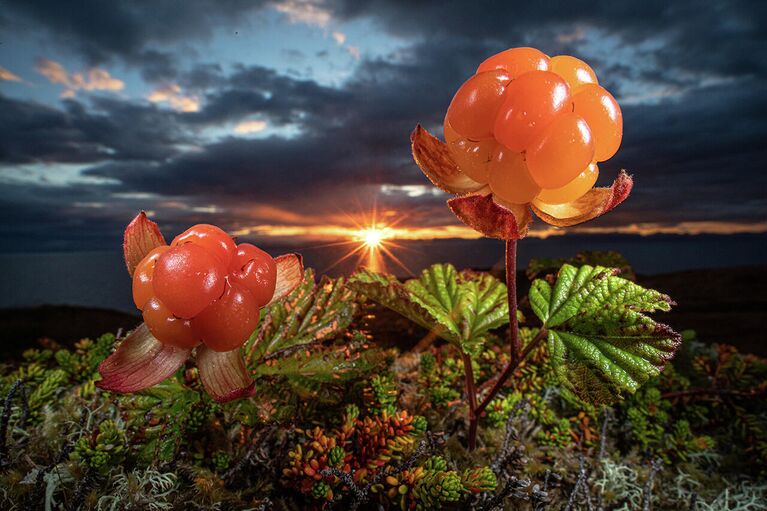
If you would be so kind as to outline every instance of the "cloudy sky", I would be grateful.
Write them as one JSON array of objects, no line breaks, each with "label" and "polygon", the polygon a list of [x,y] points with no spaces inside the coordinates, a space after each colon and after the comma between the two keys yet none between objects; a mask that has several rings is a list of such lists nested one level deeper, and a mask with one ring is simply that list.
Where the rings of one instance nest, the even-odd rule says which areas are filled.
[{"label": "cloudy sky", "polygon": [[[213,222],[241,235],[304,244],[341,237],[365,219],[374,204],[383,223],[397,222],[402,234],[414,238],[469,236],[443,204],[446,197],[431,187],[409,157],[409,133],[419,121],[439,135],[441,119],[454,91],[485,57],[511,46],[535,46],[549,54],[572,54],[587,60],[622,105],[625,123],[624,144],[616,157],[601,166],[600,184],[607,185],[621,167],[635,175],[635,192],[625,205],[586,227],[590,232],[693,233],[767,232],[767,35],[765,2],[634,1],[492,2],[341,0],[82,2],[0,0],[0,252],[108,249],[118,245],[123,225],[140,209],[148,210],[168,233],[195,222]],[[548,234],[537,222],[538,237]]]}]

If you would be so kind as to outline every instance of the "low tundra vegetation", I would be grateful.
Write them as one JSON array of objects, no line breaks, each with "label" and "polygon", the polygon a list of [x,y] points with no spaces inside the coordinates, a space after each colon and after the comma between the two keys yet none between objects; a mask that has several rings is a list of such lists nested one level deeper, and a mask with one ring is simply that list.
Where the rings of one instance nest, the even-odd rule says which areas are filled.
[{"label": "low tundra vegetation", "polygon": [[[459,270],[440,263],[404,283],[390,275],[362,270],[348,278],[319,278],[308,268],[301,284],[283,300],[264,307],[257,330],[240,350],[254,385],[251,395],[222,404],[206,393],[192,358],[159,384],[134,394],[119,394],[98,388],[99,366],[123,340],[122,332],[64,347],[50,342],[26,350],[22,361],[0,367],[0,509],[378,509],[712,509],[767,510],[767,361],[724,344],[703,345],[691,330],[677,333],[663,323],[663,314],[673,306],[672,298],[638,284],[628,262],[615,253],[583,253],[569,260],[533,261],[528,269],[530,295],[518,299],[518,348],[509,348],[506,284],[489,273]],[[379,334],[387,322],[387,340]]]}]

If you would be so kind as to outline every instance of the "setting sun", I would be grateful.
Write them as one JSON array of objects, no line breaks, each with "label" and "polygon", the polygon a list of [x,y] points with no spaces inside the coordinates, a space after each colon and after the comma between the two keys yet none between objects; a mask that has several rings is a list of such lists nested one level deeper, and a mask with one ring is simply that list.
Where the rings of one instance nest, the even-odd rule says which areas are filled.
[{"label": "setting sun", "polygon": [[363,240],[366,245],[371,248],[376,248],[380,246],[384,238],[384,234],[383,230],[373,227],[363,230]]},{"label": "setting sun", "polygon": [[365,261],[364,265],[374,270],[379,271],[383,270],[385,266],[381,252],[385,252],[393,257],[393,255],[385,246],[384,241],[391,237],[391,231],[386,227],[381,226],[373,224],[359,230],[353,238],[361,243],[358,249],[362,250],[362,255]]}]

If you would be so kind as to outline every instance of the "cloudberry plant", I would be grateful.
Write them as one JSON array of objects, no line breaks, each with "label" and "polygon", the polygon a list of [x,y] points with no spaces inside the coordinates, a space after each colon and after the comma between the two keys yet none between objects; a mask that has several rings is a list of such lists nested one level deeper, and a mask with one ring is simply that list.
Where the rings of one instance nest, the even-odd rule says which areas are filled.
[{"label": "cloudberry plant", "polygon": [[251,336],[259,323],[262,307],[283,299],[299,285],[303,276],[303,268],[300,256],[291,254],[272,259],[267,253],[250,244],[236,245],[232,238],[219,227],[199,223],[178,236],[168,246],[157,225],[142,212],[127,226],[124,237],[124,249],[126,265],[133,279],[133,296],[135,304],[142,312],[144,322],[121,343],[118,349],[98,367],[103,379],[97,383],[102,389],[125,393],[133,392],[153,386],[174,374],[194,351],[202,383],[208,393],[217,401],[224,402],[253,394],[254,386],[240,349]]},{"label": "cloudberry plant", "polygon": [[[511,48],[486,59],[456,93],[447,110],[444,123],[445,144],[417,126],[411,137],[413,158],[434,185],[458,197],[448,200],[449,207],[460,220],[483,235],[506,240],[506,287],[508,304],[510,360],[489,395],[478,397],[474,375],[466,362],[465,386],[469,409],[469,448],[476,448],[477,423],[488,403],[529,353],[518,333],[516,283],[516,241],[526,236],[532,218],[531,210],[548,223],[557,227],[565,227],[582,223],[611,210],[627,198],[633,185],[631,177],[623,170],[610,188],[593,188],[599,173],[598,164],[612,157],[620,146],[623,130],[622,112],[615,99],[600,85],[593,69],[580,59],[565,55],[550,57],[533,48]],[[593,400],[609,400],[616,392],[590,393]],[[548,335],[544,327],[534,345]],[[421,303],[428,311],[435,303]],[[663,367],[659,360],[652,364]],[[402,312],[412,313],[412,307]]]}]

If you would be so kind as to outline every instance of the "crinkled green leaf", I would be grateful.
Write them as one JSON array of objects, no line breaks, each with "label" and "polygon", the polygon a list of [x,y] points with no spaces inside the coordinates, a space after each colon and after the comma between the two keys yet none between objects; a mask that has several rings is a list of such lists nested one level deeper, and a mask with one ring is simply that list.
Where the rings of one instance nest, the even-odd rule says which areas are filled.
[{"label": "crinkled green leaf", "polygon": [[479,352],[488,332],[508,323],[508,307],[505,285],[490,275],[471,271],[457,272],[453,266],[448,264],[436,264],[424,270],[419,278],[410,280],[402,284],[394,276],[381,274],[365,269],[359,270],[350,279],[348,285],[365,296],[399,313],[418,324],[435,332],[438,336],[455,344],[467,353],[474,355]]},{"label": "crinkled green leaf", "polygon": [[446,329],[456,339],[460,338],[457,309],[463,293],[459,293],[458,278],[457,272],[452,265],[445,265],[437,264],[423,270],[420,278],[407,281],[404,286],[410,300],[418,304],[426,310],[433,320]]},{"label": "crinkled green leaf", "polygon": [[[435,329],[435,321],[431,316],[429,310],[411,299],[410,293],[406,289],[393,275],[377,273],[363,267],[350,277],[347,286],[370,299],[400,314],[421,326],[428,329]],[[441,337],[450,340],[454,340],[447,331]]]},{"label": "crinkled green leaf", "polygon": [[[338,382],[356,378],[369,371],[384,359],[380,350],[368,348],[361,333],[357,336],[347,334],[347,330],[356,312],[358,305],[354,291],[346,286],[344,278],[332,279],[324,275],[316,284],[313,270],[307,268],[302,284],[284,300],[265,309],[262,313],[262,321],[257,331],[244,347],[247,365],[255,377],[281,376],[298,391],[313,390],[320,384]],[[340,343],[327,342],[340,339]]]},{"label": "crinkled green leaf", "polygon": [[540,279],[533,282],[529,296],[532,309],[548,329],[548,342],[554,368],[563,384],[580,398],[593,403],[608,403],[616,400],[624,392],[632,393],[651,377],[658,375],[679,346],[682,337],[668,326],[655,321],[646,314],[657,311],[669,311],[673,303],[669,297],[657,291],[644,288],[626,279],[616,276],[618,270],[584,265],[579,268],[566,264],[561,268],[553,285]]},{"label": "crinkled green leaf", "polygon": [[346,286],[343,278],[334,279],[324,276],[315,285],[314,272],[307,268],[302,284],[284,300],[264,309],[260,326],[254,335],[245,345],[246,363],[252,369],[261,362],[264,357],[272,357],[286,350],[290,351],[299,349],[303,346],[334,338],[346,329],[354,316],[357,305],[354,299],[354,293]]},{"label": "crinkled green leaf", "polygon": [[294,381],[308,380],[319,383],[331,383],[340,382],[356,378],[370,371],[380,364],[384,359],[383,353],[377,349],[369,349],[366,343],[359,340],[342,345],[320,346],[308,351],[296,351],[282,357],[270,359],[265,363],[258,366],[255,371],[255,376],[280,376],[287,377],[289,381]]}]

